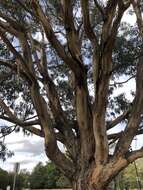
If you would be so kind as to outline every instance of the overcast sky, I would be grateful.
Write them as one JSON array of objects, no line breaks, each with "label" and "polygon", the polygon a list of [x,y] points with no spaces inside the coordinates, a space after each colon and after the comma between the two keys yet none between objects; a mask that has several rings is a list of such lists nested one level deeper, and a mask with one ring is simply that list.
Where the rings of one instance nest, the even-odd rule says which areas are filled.
[{"label": "overcast sky", "polygon": [[20,164],[20,169],[26,169],[30,171],[31,171],[36,164],[41,161],[41,162],[45,162],[49,160],[48,159],[45,154],[44,149],[44,143],[43,139],[37,136],[33,135],[29,136],[30,137],[24,136],[25,135],[21,132],[17,133],[13,133],[6,137],[5,142],[7,144],[7,148],[12,151],[14,151],[14,156],[13,156],[5,161],[0,161],[0,167],[6,170],[11,171],[12,171],[14,167],[14,163],[19,162]]}]

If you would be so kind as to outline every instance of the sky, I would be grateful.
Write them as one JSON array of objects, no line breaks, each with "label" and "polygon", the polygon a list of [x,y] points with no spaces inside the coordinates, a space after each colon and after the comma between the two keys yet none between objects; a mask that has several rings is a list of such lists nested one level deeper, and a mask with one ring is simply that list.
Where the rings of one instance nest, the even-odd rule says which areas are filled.
[{"label": "sky", "polygon": [[14,132],[6,137],[5,142],[7,146],[8,149],[14,152],[14,156],[13,156],[5,161],[0,160],[0,168],[2,168],[5,170],[9,171],[13,171],[15,162],[19,162],[20,164],[20,170],[25,169],[31,172],[34,166],[39,162],[44,162],[48,161],[48,159],[45,154],[44,149],[44,143],[43,139],[35,135],[25,136],[22,132],[16,133]]},{"label": "sky", "polygon": [[[10,158],[9,158],[4,162],[0,160],[0,168],[4,169],[8,171],[13,171],[14,165],[17,162],[21,163],[20,164],[20,170],[25,169],[29,171],[32,171],[33,167],[39,162],[43,162],[44,163],[49,160],[48,159],[45,154],[44,149],[44,143],[43,139],[35,135],[27,136],[23,136],[25,135],[21,132],[17,133],[13,133],[7,136],[5,140],[6,145],[9,150],[14,151],[14,156],[13,156]],[[135,89],[135,82],[134,80],[130,80],[127,84],[125,84],[123,88],[118,88],[115,92],[116,95],[122,93],[122,92],[126,92],[126,96],[128,99],[132,99],[132,97],[130,91],[134,89]],[[135,22],[135,17],[129,17],[125,14],[124,18],[123,16],[123,21],[127,21],[131,24],[134,24]],[[138,141],[138,146],[141,146],[141,140]],[[125,80],[124,79],[124,77],[119,80],[121,81]],[[136,145],[136,141],[134,144],[134,148]],[[0,122],[1,124],[1,120]]]}]

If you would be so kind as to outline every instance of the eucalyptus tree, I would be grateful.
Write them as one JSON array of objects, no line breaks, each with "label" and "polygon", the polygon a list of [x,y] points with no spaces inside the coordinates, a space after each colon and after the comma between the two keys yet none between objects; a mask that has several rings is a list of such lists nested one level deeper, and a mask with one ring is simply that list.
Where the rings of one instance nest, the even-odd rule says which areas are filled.
[{"label": "eucalyptus tree", "polygon": [[[7,127],[2,126],[1,134],[4,136],[20,128],[26,133],[30,132],[44,138],[45,146],[45,151],[48,157],[68,178],[71,182],[73,190],[105,190],[112,179],[130,163],[136,159],[143,156],[143,148],[136,150],[131,150],[130,146],[135,136],[142,133],[143,83],[143,62],[142,52],[143,30],[142,7],[142,1],[132,0],[110,0],[106,1],[94,0],[19,0],[7,1],[0,0],[0,34],[1,38],[0,65],[0,116],[1,120],[9,121],[11,125]],[[133,96],[133,101],[127,100],[124,94],[115,97],[114,90],[122,83],[117,79],[125,74],[128,78],[126,82],[133,78],[136,83],[136,89],[132,92]],[[136,16],[136,24],[130,27],[121,20],[128,11]],[[124,127],[116,133],[109,133],[109,130],[117,126],[122,123]],[[58,142],[62,143],[65,147],[66,153],[62,152]],[[114,144],[114,149],[110,150],[111,144]]]}]

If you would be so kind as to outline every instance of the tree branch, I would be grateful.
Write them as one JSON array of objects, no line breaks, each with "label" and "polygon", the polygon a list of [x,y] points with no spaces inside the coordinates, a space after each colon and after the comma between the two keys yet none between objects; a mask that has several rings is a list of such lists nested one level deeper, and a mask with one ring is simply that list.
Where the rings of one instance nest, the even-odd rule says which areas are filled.
[{"label": "tree branch", "polygon": [[[128,124],[124,131],[124,133],[118,142],[116,147],[115,152],[117,152],[118,155],[123,154],[127,151],[134,137],[134,132],[135,134],[138,129],[141,121],[141,114],[143,113],[142,109],[143,105],[143,98],[142,94],[143,90],[143,84],[142,86],[143,80],[143,56],[141,56],[138,61],[136,68],[137,69],[136,76],[136,93],[135,100],[133,106]],[[137,2],[133,1],[130,1],[133,3],[133,7],[137,18],[137,22],[140,33],[143,42],[143,34],[142,30],[143,24],[143,19],[142,17],[140,8]],[[140,53],[143,53],[143,49],[142,47],[142,52]]]},{"label": "tree branch", "polygon": [[7,79],[13,75],[13,74],[12,70],[11,72],[5,73],[0,75],[0,82],[7,80]]},{"label": "tree branch", "polygon": [[116,152],[118,152],[118,154],[124,154],[128,149],[134,137],[134,135],[139,127],[141,120],[142,109],[143,103],[143,99],[142,94],[143,88],[142,84],[143,78],[143,66],[142,61],[143,63],[143,56],[139,61],[137,65],[136,83],[136,94],[133,106],[130,114],[130,118],[127,127],[125,129],[124,133],[120,139],[116,147]]},{"label": "tree branch", "polygon": [[16,69],[17,67],[13,60],[6,60],[0,59],[0,65],[2,65],[6,67],[7,67],[13,71],[14,71],[18,70]]},{"label": "tree branch", "polygon": [[15,117],[16,119],[16,114],[10,110],[10,109],[0,97],[0,106],[4,111],[7,116],[14,119]]},{"label": "tree branch", "polygon": [[28,12],[32,15],[34,13],[28,8],[30,7],[26,6],[26,4],[20,0],[16,0],[23,9]]},{"label": "tree branch", "polygon": [[[23,49],[23,56],[17,51],[13,45],[8,39],[6,35],[7,26],[4,27],[4,25],[0,27],[0,35],[2,39],[7,46],[8,48],[16,58],[16,63],[19,64],[25,74],[29,79],[31,83],[30,87],[31,93],[31,98],[33,102],[34,107],[37,113],[38,117],[40,121],[41,130],[38,129],[32,126],[26,124],[30,124],[30,121],[22,123],[19,120],[5,105],[1,103],[1,104],[8,116],[12,122],[19,123],[20,126],[23,125],[22,127],[27,130],[31,131],[36,134],[43,136],[45,140],[45,144],[46,152],[49,158],[57,165],[58,165],[61,170],[65,171],[67,175],[72,176],[74,171],[74,166],[70,159],[69,159],[59,150],[55,136],[54,130],[51,126],[51,119],[49,115],[47,107],[47,103],[43,97],[40,93],[40,88],[35,75],[35,72],[30,68],[28,63],[30,63],[30,67],[32,64],[32,56],[31,49],[29,46],[29,42],[27,42],[27,37],[24,29],[20,27],[21,28],[16,28],[19,26],[16,22],[11,19],[6,17],[6,15],[3,15],[3,18],[9,22],[11,27],[14,27],[8,32],[18,35],[13,28],[20,32],[20,36],[18,36],[18,38],[21,43],[21,45]],[[70,57],[66,56],[64,49],[60,43],[57,39],[47,19],[39,5],[38,6],[37,2],[33,1],[33,3],[35,6],[36,10],[35,11],[39,14],[36,14],[37,18],[42,24],[48,37],[49,41],[51,41],[52,46],[55,48],[60,56],[75,73],[77,73],[77,68],[80,66]],[[11,69],[15,69],[16,65],[17,64],[10,64],[3,62],[4,65],[10,67]],[[3,118],[4,120],[4,115]]]},{"label": "tree branch", "polygon": [[12,112],[9,108],[4,102],[1,98],[0,101],[0,106],[4,111],[7,116],[1,115],[0,114],[0,119],[2,119],[10,122],[20,126],[29,131],[34,133],[35,134],[39,136],[43,136],[43,135],[40,130],[32,126],[33,125],[39,125],[39,120],[30,121],[24,122],[19,119],[14,112]]},{"label": "tree branch", "polygon": [[104,9],[100,3],[99,4],[98,0],[94,0],[94,2],[96,6],[101,14],[103,18],[104,21],[105,18],[105,13]]},{"label": "tree branch", "polygon": [[[106,19],[103,26],[102,35],[102,47],[104,51],[104,52],[109,51],[110,48],[112,50],[114,46],[116,37],[117,36],[117,32],[122,18],[124,13],[129,6],[130,6],[130,2],[126,4],[121,0],[119,1],[109,0],[105,9],[106,11]],[[118,10],[117,8],[118,6]]]},{"label": "tree branch", "polygon": [[[43,82],[47,95],[47,96],[49,100],[49,104],[53,114],[55,122],[58,124],[58,129],[61,133],[63,137],[64,135],[65,146],[70,147],[74,147],[75,145],[74,141],[76,141],[75,136],[72,130],[72,126],[71,128],[68,120],[61,106],[58,94],[56,88],[55,84],[54,83],[51,79],[48,72],[47,68],[48,62],[47,64],[47,59],[45,49],[43,46],[41,56],[41,61],[39,66],[41,67],[41,74],[43,77]],[[75,154],[75,153],[76,152],[72,153]]]},{"label": "tree branch", "polygon": [[[124,133],[124,131],[119,131],[121,132],[110,134],[108,136],[109,141],[110,140],[115,139],[116,140],[120,138]],[[142,135],[143,133],[143,129],[140,129],[136,131],[135,136],[138,135]]]},{"label": "tree branch", "polygon": [[131,151],[133,152],[129,153],[127,160],[131,163],[132,162],[139,158],[142,158],[143,156],[143,148],[142,146],[139,150]]},{"label": "tree branch", "polygon": [[112,84],[110,84],[110,86],[119,85],[125,84],[126,83],[132,79],[135,78],[135,75],[132,76],[127,79],[127,80],[119,82],[115,82]]},{"label": "tree branch", "polygon": [[74,60],[76,60],[80,66],[81,68],[82,62],[82,58],[80,50],[80,45],[79,34],[75,27],[74,22],[73,13],[73,9],[72,0],[67,0],[69,1],[64,0],[61,4],[63,11],[64,24],[66,32],[68,46],[70,53]]},{"label": "tree branch", "polygon": [[[34,74],[29,68],[27,64],[21,54],[16,50],[12,44],[5,35],[5,31],[0,27],[0,35],[2,39],[7,46],[8,48],[12,53],[16,59],[16,62],[19,66],[20,67],[23,69],[24,73],[25,76],[26,74],[28,81],[29,79],[29,83],[31,81],[35,81],[35,79],[36,79]],[[3,63],[4,65],[4,62]]]},{"label": "tree branch", "polygon": [[[112,73],[116,72],[117,71],[123,67],[133,66],[131,65],[127,62],[123,64],[118,64],[114,66],[111,72]],[[132,61],[136,61],[141,57],[143,56],[143,53],[140,53],[140,54],[136,56],[133,58],[132,57]],[[134,63],[133,65],[135,66],[137,64]]]},{"label": "tree branch", "polygon": [[24,63],[24,61],[22,57],[19,53],[14,47],[10,41],[8,39],[5,34],[5,30],[4,29],[0,27],[0,35],[2,39],[7,46],[10,51],[12,52],[15,57]]},{"label": "tree branch", "polygon": [[11,118],[8,114],[8,117],[3,115],[0,115],[0,119],[6,120],[7,121],[13,123],[22,127],[34,125],[39,125],[40,123],[38,119],[30,121],[25,122],[27,121],[23,121],[18,118],[12,114]]},{"label": "tree branch", "polygon": [[65,51],[63,46],[61,44],[56,37],[52,28],[50,24],[49,20],[46,16],[37,2],[33,0],[32,3],[33,8],[35,15],[38,20],[42,25],[45,31],[46,36],[49,41],[53,47],[56,51],[59,56],[69,67],[77,76],[78,74],[78,73],[80,69],[80,68],[79,64],[68,56]]},{"label": "tree branch", "polygon": [[[130,5],[130,3],[126,4],[126,7],[124,4],[122,1],[122,0],[118,2],[118,10],[115,16],[114,20],[113,21],[113,17],[111,23],[109,22],[110,23],[109,26],[110,24],[112,25],[108,27],[111,27],[111,30],[109,30],[109,36],[107,41],[106,42],[106,48],[107,52],[108,50],[113,48],[115,43],[116,38],[119,26],[124,13],[126,10]],[[115,12],[114,11],[112,16],[114,17]]]},{"label": "tree branch", "polygon": [[89,13],[89,4],[88,0],[81,0],[81,4],[83,17],[84,28],[87,36],[91,42],[94,48],[98,49],[96,50],[98,51],[99,46],[97,38],[93,30],[90,22]]},{"label": "tree branch", "polygon": [[108,130],[114,127],[122,121],[127,118],[130,112],[130,108],[128,111],[127,109],[124,113],[123,111],[123,114],[122,114],[112,121],[108,123],[107,124],[107,130]]},{"label": "tree branch", "polygon": [[142,11],[141,13],[139,2],[134,0],[131,0],[131,2],[133,6],[134,11],[136,15],[137,22],[140,34],[143,39],[143,22]]},{"label": "tree branch", "polygon": [[26,32],[26,30],[24,26],[25,25],[22,25],[19,23],[15,21],[9,17],[5,14],[0,11],[0,17],[7,21],[10,25],[10,27],[11,27],[16,31],[20,32],[21,33]]},{"label": "tree branch", "polygon": [[27,33],[28,31],[24,26],[20,24],[8,17],[3,13],[0,12],[0,16],[5,19],[8,23],[0,21],[0,25],[7,31],[13,34],[17,37],[18,37],[21,44],[21,45],[23,52],[23,59],[22,57],[10,43],[10,41],[9,43],[7,38],[3,35],[3,39],[10,49],[14,55],[18,55],[17,56],[23,63],[27,63],[27,64],[29,68],[29,70],[33,71],[32,70],[32,63],[31,48],[28,43],[27,41],[28,37]]},{"label": "tree branch", "polygon": [[0,27],[3,28],[10,33],[16,36],[20,35],[19,34],[17,31],[17,29],[16,31],[13,27],[12,28],[10,24],[1,20],[0,21]]},{"label": "tree branch", "polygon": [[51,120],[48,111],[47,104],[45,100],[41,95],[39,91],[39,87],[38,83],[33,83],[31,87],[31,97],[35,108],[39,119],[40,121],[41,127],[44,133],[45,139],[45,147],[47,156],[62,170],[67,173],[65,174],[70,176],[69,177],[74,174],[72,172],[74,169],[74,167],[72,163],[59,149],[57,145],[57,143],[54,130],[50,125],[51,125]]},{"label": "tree branch", "polygon": [[[94,114],[94,133],[96,141],[96,152],[95,156],[97,161],[97,163],[101,164],[102,163],[106,163],[108,160],[108,153],[109,149],[108,144],[107,133],[105,117],[107,102],[109,83],[111,74],[112,66],[112,53],[115,41],[115,38],[117,35],[118,28],[125,9],[122,10],[123,6],[121,6],[120,1],[109,0],[105,9],[106,18],[104,21],[102,28],[101,44],[100,55],[95,61],[94,65],[95,65],[94,73],[95,77],[94,81],[95,87],[95,93]],[[118,12],[116,17],[116,15],[117,8],[118,6]]]},{"label": "tree branch", "polygon": [[12,126],[6,127],[5,126],[3,130],[3,128],[0,130],[0,134],[2,134],[0,137],[1,138],[3,138],[8,135],[15,131],[16,127],[16,125]]}]

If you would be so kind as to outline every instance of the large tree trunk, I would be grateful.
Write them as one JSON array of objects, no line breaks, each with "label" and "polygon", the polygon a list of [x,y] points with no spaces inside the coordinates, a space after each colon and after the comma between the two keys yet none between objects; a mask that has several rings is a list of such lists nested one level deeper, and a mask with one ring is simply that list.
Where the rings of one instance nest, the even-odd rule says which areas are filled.
[{"label": "large tree trunk", "polygon": [[106,175],[105,172],[104,173],[102,169],[101,172],[97,169],[97,170],[93,172],[93,170],[88,170],[84,172],[80,172],[80,173],[77,178],[73,181],[72,188],[74,190],[104,190],[108,189],[108,186],[110,182],[110,179],[105,176]]},{"label": "large tree trunk", "polygon": [[[76,173],[72,184],[73,186],[73,190],[109,190],[114,189],[114,185],[113,183],[111,187],[111,182],[113,181],[120,171],[124,169],[130,163],[124,158],[120,157],[112,159],[111,161],[105,164],[100,164],[94,163],[94,161],[88,165],[84,166],[82,166],[82,168],[77,175],[77,173]],[[77,170],[78,172],[78,169]],[[110,185],[110,188],[109,186]]]},{"label": "large tree trunk", "polygon": [[99,183],[97,184],[93,183],[95,184],[92,184],[92,180],[90,179],[84,179],[80,178],[75,182],[74,181],[73,185],[72,189],[75,190],[105,190],[109,188],[107,188],[108,186],[104,181],[102,184],[102,180],[100,184]]}]

